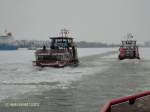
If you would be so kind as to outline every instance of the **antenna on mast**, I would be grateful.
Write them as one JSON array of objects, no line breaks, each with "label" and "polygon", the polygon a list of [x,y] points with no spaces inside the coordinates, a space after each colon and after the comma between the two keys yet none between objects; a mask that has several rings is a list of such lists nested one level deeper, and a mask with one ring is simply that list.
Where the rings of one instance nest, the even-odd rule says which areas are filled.
[{"label": "antenna on mast", "polygon": [[128,33],[127,35],[127,39],[130,39],[128,40],[133,39],[133,34],[132,33]]},{"label": "antenna on mast", "polygon": [[5,29],[4,32],[6,35],[8,33],[7,29]]},{"label": "antenna on mast", "polygon": [[62,37],[68,37],[69,31],[70,30],[68,30],[64,28],[63,30],[62,28],[60,33]]}]

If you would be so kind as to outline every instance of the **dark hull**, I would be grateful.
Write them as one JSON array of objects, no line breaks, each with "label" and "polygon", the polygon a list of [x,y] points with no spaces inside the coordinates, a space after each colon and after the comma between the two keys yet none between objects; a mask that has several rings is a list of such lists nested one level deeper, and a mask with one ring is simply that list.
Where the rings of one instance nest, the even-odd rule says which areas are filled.
[{"label": "dark hull", "polygon": [[45,67],[53,67],[62,68],[60,67],[70,66],[75,67],[79,65],[79,61],[56,61],[52,62],[46,61],[34,61],[32,62],[34,66]]},{"label": "dark hull", "polygon": [[118,58],[119,60],[130,59],[140,59],[140,57],[138,56],[120,56],[119,54]]}]

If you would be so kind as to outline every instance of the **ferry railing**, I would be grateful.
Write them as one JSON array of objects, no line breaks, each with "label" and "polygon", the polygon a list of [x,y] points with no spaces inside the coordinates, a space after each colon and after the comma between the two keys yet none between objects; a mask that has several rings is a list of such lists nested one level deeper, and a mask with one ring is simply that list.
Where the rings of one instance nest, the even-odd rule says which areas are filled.
[{"label": "ferry railing", "polygon": [[101,112],[111,112],[111,107],[117,104],[121,104],[121,103],[129,101],[129,105],[130,103],[131,105],[135,103],[136,99],[147,96],[148,95],[150,95],[150,91],[146,91],[139,93],[127,96],[114,99],[113,99],[109,101],[104,105],[100,111]]}]

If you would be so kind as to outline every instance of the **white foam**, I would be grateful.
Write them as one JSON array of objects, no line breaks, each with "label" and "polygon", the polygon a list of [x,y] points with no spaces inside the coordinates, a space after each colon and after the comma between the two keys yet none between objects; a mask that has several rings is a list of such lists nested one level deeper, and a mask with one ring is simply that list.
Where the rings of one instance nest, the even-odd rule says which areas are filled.
[{"label": "white foam", "polygon": [[[86,67],[78,67],[74,68],[68,67],[58,69],[56,68],[44,68],[41,70],[38,69],[38,67],[33,67],[32,64],[32,60],[34,60],[34,51],[23,50],[19,50],[17,51],[0,51],[0,77],[0,99],[3,99],[9,97],[14,97],[28,92],[31,93],[35,91],[38,91],[38,93],[47,89],[60,88],[64,89],[68,87],[72,82],[73,81],[81,80],[83,76],[92,74],[101,70],[103,70],[104,67],[99,68],[95,67],[96,68]],[[95,48],[97,49],[92,48],[86,49],[88,48],[84,48],[82,49],[78,49],[79,53],[79,57],[82,57],[97,54],[103,53],[112,50],[109,48]],[[55,84],[50,84],[55,82],[59,82]]]}]

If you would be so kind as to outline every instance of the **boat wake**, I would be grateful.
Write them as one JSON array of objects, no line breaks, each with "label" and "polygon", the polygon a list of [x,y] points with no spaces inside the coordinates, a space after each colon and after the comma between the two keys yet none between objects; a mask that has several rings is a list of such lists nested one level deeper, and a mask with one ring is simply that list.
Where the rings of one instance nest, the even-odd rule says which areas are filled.
[{"label": "boat wake", "polygon": [[[0,82],[0,100],[10,97],[15,97],[21,94],[31,93],[34,92],[38,91],[40,94],[40,92],[57,88],[65,89],[71,86],[72,82],[82,80],[83,77],[85,76],[93,74],[97,72],[100,72],[106,68],[103,64],[98,61],[99,60],[98,57],[101,57],[113,54],[112,50],[111,52],[109,51],[110,52],[105,51],[108,53],[95,54],[91,56],[84,56],[80,58],[80,63],[78,67],[69,67],[59,68],[55,68],[43,67],[45,68],[38,67],[34,67],[30,64],[32,63],[29,61],[33,59],[25,60],[23,63],[22,59],[23,57],[19,60],[15,59],[15,61],[9,60],[11,61],[4,62],[6,61],[2,61],[2,63],[0,63],[0,77],[1,75]],[[98,67],[102,66],[101,67],[101,68]],[[99,66],[96,65],[98,64]]]}]

